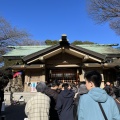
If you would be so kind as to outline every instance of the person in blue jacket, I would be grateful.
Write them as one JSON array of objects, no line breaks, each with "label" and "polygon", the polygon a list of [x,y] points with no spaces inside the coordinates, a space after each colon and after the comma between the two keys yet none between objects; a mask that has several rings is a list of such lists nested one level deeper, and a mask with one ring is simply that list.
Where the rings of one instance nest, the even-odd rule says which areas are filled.
[{"label": "person in blue jacket", "polygon": [[82,96],[81,97],[79,101],[78,109],[77,113],[78,115],[78,120],[105,120],[101,110],[99,106],[98,102],[101,103],[102,106],[106,115],[108,120],[120,120],[120,114],[117,106],[113,98],[106,93],[106,91],[100,88],[101,83],[102,79],[101,74],[97,71],[89,71],[85,73],[84,77],[86,81],[86,86],[89,91],[88,93]]}]

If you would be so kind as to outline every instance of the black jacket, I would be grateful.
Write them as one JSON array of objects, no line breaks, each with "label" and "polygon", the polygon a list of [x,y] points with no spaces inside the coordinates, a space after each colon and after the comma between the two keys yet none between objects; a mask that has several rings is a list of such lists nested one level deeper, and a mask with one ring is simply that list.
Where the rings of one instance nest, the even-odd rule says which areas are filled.
[{"label": "black jacket", "polygon": [[56,107],[59,117],[60,120],[74,120],[73,115],[73,104],[74,100],[73,102],[74,94],[75,93],[71,90],[67,90],[68,89],[61,91],[61,92],[58,96]]},{"label": "black jacket", "polygon": [[0,90],[0,113],[1,111],[2,103],[4,100],[4,90]]},{"label": "black jacket", "polygon": [[55,108],[58,95],[57,91],[52,89],[48,87],[45,91],[45,94],[50,97],[51,100],[50,105],[50,109],[49,113],[50,117],[50,120],[58,120],[59,118],[57,112]]}]

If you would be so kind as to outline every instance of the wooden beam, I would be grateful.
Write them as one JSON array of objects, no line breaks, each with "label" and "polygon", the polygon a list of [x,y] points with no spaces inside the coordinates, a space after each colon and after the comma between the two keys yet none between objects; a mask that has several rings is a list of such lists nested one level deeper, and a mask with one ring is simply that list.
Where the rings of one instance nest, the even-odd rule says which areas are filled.
[{"label": "wooden beam", "polygon": [[96,63],[85,63],[84,62],[83,67],[102,67],[111,68],[116,66],[120,64],[116,63],[106,63],[102,64]]},{"label": "wooden beam", "polygon": [[26,63],[29,64],[33,62],[38,60],[43,61],[45,60],[43,59],[46,59],[60,53],[61,51],[62,53],[62,49],[60,48],[58,49],[53,51],[42,56],[37,57],[37,58],[32,60]]},{"label": "wooden beam", "polygon": [[83,67],[101,67],[101,64],[97,63],[85,63],[84,62]]},{"label": "wooden beam", "polygon": [[118,65],[120,65],[120,64],[116,63],[104,63],[103,66],[106,67],[114,67]]},{"label": "wooden beam", "polygon": [[54,67],[81,67],[79,65],[73,64],[70,64],[66,65],[57,65]]},{"label": "wooden beam", "polygon": [[45,66],[45,64],[39,64],[35,65],[17,65],[11,66],[11,68],[16,69],[30,69],[33,68],[31,69],[40,68],[44,68]]},{"label": "wooden beam", "polygon": [[97,58],[91,56],[81,52],[79,52],[70,48],[69,50],[75,53],[74,54],[76,53],[78,56],[83,56],[80,58],[82,58],[85,59],[83,58],[91,59],[98,62],[101,62],[101,60]]}]

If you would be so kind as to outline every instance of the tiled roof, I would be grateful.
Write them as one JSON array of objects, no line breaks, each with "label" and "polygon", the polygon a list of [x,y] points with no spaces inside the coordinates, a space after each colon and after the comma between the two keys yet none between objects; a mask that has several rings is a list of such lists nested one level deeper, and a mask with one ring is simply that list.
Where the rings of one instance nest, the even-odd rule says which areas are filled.
[{"label": "tiled roof", "polygon": [[114,48],[110,47],[112,46],[106,45],[92,44],[90,45],[76,45],[78,46],[92,51],[103,54],[120,54],[120,50],[118,50]]},{"label": "tiled roof", "polygon": [[[33,53],[36,53],[37,52],[45,49],[51,47],[50,45],[43,45],[39,46],[11,46],[13,49],[14,47],[14,49],[2,56],[25,56],[29,55]],[[120,54],[120,50],[112,48],[110,45],[102,45],[96,44],[92,44],[90,45],[77,45],[77,47],[81,47],[95,52],[106,55],[107,54]]]},{"label": "tiled roof", "polygon": [[10,46],[11,48],[15,48],[14,49],[2,56],[27,56],[28,55],[36,52],[47,48],[52,46],[44,45],[40,45],[42,46]]}]

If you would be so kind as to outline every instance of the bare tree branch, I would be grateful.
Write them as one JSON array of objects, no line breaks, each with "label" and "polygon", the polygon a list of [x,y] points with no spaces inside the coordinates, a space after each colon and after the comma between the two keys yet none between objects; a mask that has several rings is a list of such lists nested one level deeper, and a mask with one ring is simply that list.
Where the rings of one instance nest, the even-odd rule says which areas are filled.
[{"label": "bare tree branch", "polygon": [[29,35],[26,31],[20,30],[16,29],[18,28],[13,27],[2,17],[0,17],[0,47],[5,46],[12,44],[14,44],[14,42],[20,40],[21,38],[21,40],[26,38],[30,36]]},{"label": "bare tree branch", "polygon": [[28,39],[23,39],[25,40],[20,41],[17,43],[16,44],[20,46],[26,46],[24,45],[29,46],[38,46],[43,44],[40,42],[40,41]]},{"label": "bare tree branch", "polygon": [[11,26],[4,18],[0,16],[0,64],[3,60],[2,55],[6,53],[7,51],[8,53],[8,48],[5,46],[11,45],[15,45],[15,42],[21,39],[25,38],[29,36],[27,32],[23,31],[21,31],[17,29],[16,28]]},{"label": "bare tree branch", "polygon": [[98,23],[109,22],[109,21],[115,19],[113,18],[118,18],[119,20],[120,16],[120,0],[89,0],[88,8],[88,12],[91,18],[95,20],[97,24]]},{"label": "bare tree branch", "polygon": [[9,51],[10,50],[6,47],[8,46],[15,45],[13,46],[17,45],[22,46],[28,45],[26,46],[30,45],[28,46],[33,45],[39,45],[44,44],[44,42],[40,42],[40,41],[33,40],[29,38],[30,34],[29,34],[24,30],[19,30],[15,27],[12,27],[10,23],[5,20],[7,19],[4,19],[4,18],[0,16],[0,64],[2,60],[3,62],[2,55]]},{"label": "bare tree branch", "polygon": [[88,13],[93,20],[97,23],[99,24],[103,23],[108,22],[111,28],[119,35],[120,35],[120,0],[89,0],[88,5]]}]

